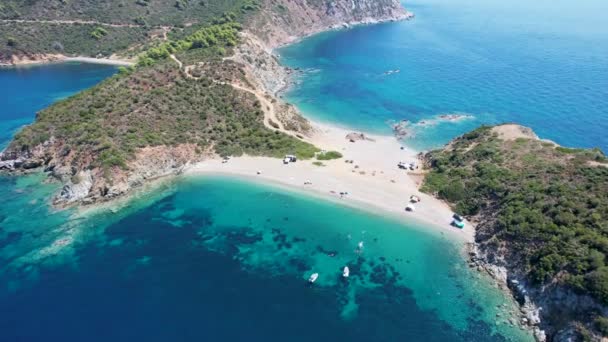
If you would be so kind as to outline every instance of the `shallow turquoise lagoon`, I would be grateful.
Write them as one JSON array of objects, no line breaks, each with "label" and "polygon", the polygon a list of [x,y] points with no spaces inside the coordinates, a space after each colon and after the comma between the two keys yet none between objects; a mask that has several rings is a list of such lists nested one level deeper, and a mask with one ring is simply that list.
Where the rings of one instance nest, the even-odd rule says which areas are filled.
[{"label": "shallow turquoise lagoon", "polygon": [[[0,233],[0,307],[5,314],[0,322],[4,337],[23,340],[106,341],[146,340],[150,341],[183,340],[320,340],[391,341],[400,340],[475,341],[527,340],[530,336],[507,324],[506,320],[514,305],[484,277],[468,268],[461,254],[460,244],[448,240],[442,232],[415,225],[408,225],[265,185],[258,185],[231,178],[185,178],[163,184],[153,191],[133,200],[119,210],[104,210],[83,215],[73,211],[51,212],[45,202],[56,186],[39,186],[40,176],[1,179],[1,185],[11,198],[0,207],[1,228]],[[313,271],[321,274],[313,287],[305,281]],[[351,274],[347,280],[342,277],[342,267],[350,266]]]}]

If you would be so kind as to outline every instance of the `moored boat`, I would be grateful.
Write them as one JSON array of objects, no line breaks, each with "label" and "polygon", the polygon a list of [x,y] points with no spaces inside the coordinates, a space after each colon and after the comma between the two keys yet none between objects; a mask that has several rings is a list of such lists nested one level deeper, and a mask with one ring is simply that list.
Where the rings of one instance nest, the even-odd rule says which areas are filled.
[{"label": "moored boat", "polygon": [[313,273],[309,278],[309,280],[308,278],[309,283],[314,283],[317,279],[319,275],[318,273]]},{"label": "moored boat", "polygon": [[348,266],[345,266],[343,269],[343,277],[347,278],[348,276],[349,278],[349,274],[350,272]]}]

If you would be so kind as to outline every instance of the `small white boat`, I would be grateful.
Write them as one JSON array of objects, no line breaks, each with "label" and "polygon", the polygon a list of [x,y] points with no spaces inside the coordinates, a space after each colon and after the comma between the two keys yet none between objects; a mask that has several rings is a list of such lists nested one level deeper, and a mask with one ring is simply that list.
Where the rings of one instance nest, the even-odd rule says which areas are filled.
[{"label": "small white boat", "polygon": [[348,266],[345,266],[343,269],[343,277],[347,278],[348,276],[349,278],[349,274],[350,272]]},{"label": "small white boat", "polygon": [[414,212],[415,210],[415,209],[414,205],[410,204],[406,206],[405,210],[409,212]]},{"label": "small white boat", "polygon": [[319,275],[318,273],[313,273],[309,278],[309,280],[308,278],[309,283],[314,283],[317,279]]},{"label": "small white boat", "polygon": [[363,245],[363,241],[360,241],[358,244],[358,248],[361,249],[363,249],[364,243]]}]

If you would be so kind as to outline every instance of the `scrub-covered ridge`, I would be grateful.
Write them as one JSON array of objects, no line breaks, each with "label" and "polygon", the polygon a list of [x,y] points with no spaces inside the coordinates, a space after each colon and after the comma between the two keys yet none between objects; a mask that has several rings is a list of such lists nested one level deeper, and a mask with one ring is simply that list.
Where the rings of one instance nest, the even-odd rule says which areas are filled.
[{"label": "scrub-covered ridge", "polygon": [[525,301],[531,301],[543,308],[541,315],[544,323],[550,327],[550,333],[564,333],[570,329],[582,337],[589,334],[588,329],[607,333],[605,312],[608,301],[608,264],[605,257],[608,251],[608,158],[598,149],[573,149],[562,147],[548,141],[539,140],[529,129],[514,125],[483,127],[457,138],[443,149],[428,153],[425,158],[430,169],[422,189],[450,202],[456,211],[477,222],[476,239],[480,248],[480,258],[492,264],[507,267],[510,287]]}]

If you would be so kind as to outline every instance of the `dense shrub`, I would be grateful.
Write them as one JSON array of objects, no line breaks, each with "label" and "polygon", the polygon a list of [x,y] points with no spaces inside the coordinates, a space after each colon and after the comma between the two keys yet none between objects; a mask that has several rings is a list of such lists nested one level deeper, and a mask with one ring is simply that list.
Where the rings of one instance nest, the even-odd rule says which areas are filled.
[{"label": "dense shrub", "polygon": [[[15,55],[19,56],[37,54],[45,54],[61,52],[69,55],[90,56],[109,56],[116,53],[130,57],[148,49],[150,44],[156,44],[160,38],[159,31],[161,26],[169,30],[169,36],[174,40],[178,40],[191,34],[202,27],[229,22],[241,22],[258,9],[257,2],[250,0],[208,0],[204,1],[186,0],[179,0],[177,7],[175,2],[150,0],[122,1],[117,5],[107,1],[53,1],[52,5],[47,1],[8,0],[0,2],[0,19],[22,19],[31,22],[0,22],[0,60],[8,60]],[[72,20],[97,23],[65,23]],[[225,45],[232,45],[237,41],[231,38]],[[57,23],[41,22],[32,22],[36,20],[57,21]],[[101,24],[119,24],[124,26],[110,26]],[[204,45],[204,39],[197,42]]]},{"label": "dense shrub", "polygon": [[146,29],[137,27],[108,27],[102,28],[95,25],[86,24],[76,25],[63,25],[43,23],[6,23],[0,23],[0,42],[5,40],[6,44],[0,44],[0,59],[6,59],[14,54],[25,55],[36,53],[51,54],[60,52],[69,55],[78,55],[95,56],[99,55],[108,56],[117,51],[126,50],[129,46],[147,39]]},{"label": "dense shrub", "polygon": [[596,328],[599,332],[603,334],[603,336],[608,336],[608,318],[601,316],[600,316],[595,319],[594,324]]},{"label": "dense shrub", "polygon": [[240,24],[235,22],[230,21],[219,24],[215,24],[211,26],[202,28],[181,40],[166,42],[149,49],[139,57],[138,66],[148,66],[160,60],[166,59],[172,54],[192,49],[206,49],[210,51],[220,52],[216,49],[207,49],[213,47],[231,47],[236,45],[238,40],[238,32],[241,28]]},{"label": "dense shrub", "polygon": [[608,168],[592,164],[598,161],[605,161],[605,156],[597,149],[590,150],[561,148],[532,139],[501,140],[486,126],[456,139],[447,149],[431,152],[426,156],[431,172],[426,176],[422,189],[427,192],[436,194],[451,203],[457,211],[465,215],[479,215],[478,238],[481,242],[491,239],[509,245],[509,257],[518,260],[531,280],[537,283],[544,283],[556,281],[577,291],[591,295],[603,303],[608,305],[608,263],[605,256],[608,251]]},{"label": "dense shrub", "polygon": [[334,151],[326,151],[328,152],[319,153],[317,154],[316,159],[321,160],[329,160],[342,158],[343,156],[340,152]]}]

